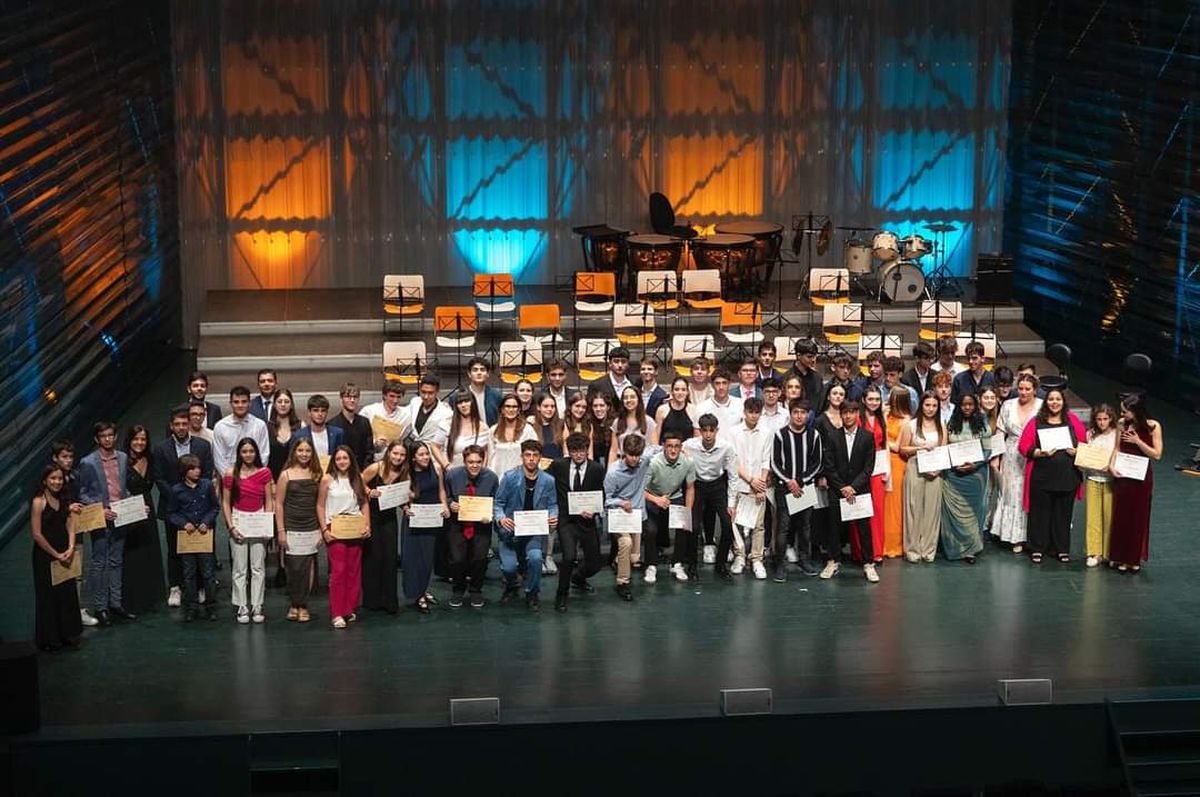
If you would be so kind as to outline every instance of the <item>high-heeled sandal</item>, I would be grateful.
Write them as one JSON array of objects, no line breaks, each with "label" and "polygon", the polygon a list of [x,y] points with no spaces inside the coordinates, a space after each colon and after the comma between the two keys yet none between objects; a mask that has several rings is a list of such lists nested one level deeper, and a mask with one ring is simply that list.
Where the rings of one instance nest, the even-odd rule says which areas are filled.
[{"label": "high-heeled sandal", "polygon": [[1035,552],[1030,555],[1031,562],[1036,565],[1042,563],[1043,559],[1043,554]]},{"label": "high-heeled sandal", "polygon": [[1057,558],[1060,563],[1067,564],[1071,561],[1069,555],[1064,553],[1060,553]]},{"label": "high-heeled sandal", "polygon": [[423,596],[425,600],[428,605],[433,606],[439,605],[439,601],[432,593],[427,591]]},{"label": "high-heeled sandal", "polygon": [[415,603],[415,607],[421,614],[430,614],[430,608],[426,596],[422,595]]}]

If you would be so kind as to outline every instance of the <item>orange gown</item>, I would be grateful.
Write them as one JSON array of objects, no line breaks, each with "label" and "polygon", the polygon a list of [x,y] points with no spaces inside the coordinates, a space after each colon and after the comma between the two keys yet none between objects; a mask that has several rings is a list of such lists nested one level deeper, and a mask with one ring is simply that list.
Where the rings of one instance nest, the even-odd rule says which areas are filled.
[{"label": "orange gown", "polygon": [[[885,525],[884,519],[886,488],[883,475],[871,477],[870,486],[873,514],[869,521],[874,559],[882,559],[886,554],[884,529]],[[877,425],[873,427],[865,419],[860,422],[860,428],[873,434],[875,451],[883,450],[885,443],[885,429]],[[857,533],[852,533],[850,537],[852,560],[862,563],[862,553],[859,546]]]},{"label": "orange gown", "polygon": [[[891,470],[890,480],[891,491],[885,493],[883,513],[883,531],[884,535],[883,556],[890,558],[903,556],[904,497],[903,489],[906,460],[894,451],[890,453]],[[908,418],[890,415],[887,419],[887,438],[889,445],[895,444],[899,438],[902,427],[909,422]]]}]

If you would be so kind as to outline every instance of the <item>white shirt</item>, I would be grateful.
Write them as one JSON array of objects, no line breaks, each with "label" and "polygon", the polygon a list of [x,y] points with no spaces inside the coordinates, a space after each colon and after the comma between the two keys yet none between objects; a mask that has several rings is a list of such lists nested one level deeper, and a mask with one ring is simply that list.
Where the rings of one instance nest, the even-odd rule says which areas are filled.
[{"label": "white shirt", "polygon": [[486,385],[477,391],[474,384],[468,384],[468,390],[475,400],[480,418],[486,423],[487,418],[486,403],[486,394],[487,392]]},{"label": "white shirt", "polygon": [[239,440],[246,437],[254,439],[261,452],[269,452],[269,435],[267,426],[263,421],[248,413],[240,420],[233,414],[225,416],[214,426],[212,443],[214,464],[218,474],[223,474],[230,470],[236,460],[236,445]]},{"label": "white shirt", "polygon": [[[369,404],[362,408],[359,414],[370,422],[372,418],[378,416],[400,425],[403,430],[400,439],[406,439],[412,433],[411,422],[407,407],[398,403],[394,412],[388,413],[384,403],[380,401]],[[375,449],[374,457],[375,461],[381,460],[386,446]]]},{"label": "white shirt", "polygon": [[558,414],[560,418],[564,418],[566,414],[566,403],[567,391],[565,385],[560,391],[556,393],[553,388],[548,386],[547,393],[555,400]]},{"label": "white shirt", "polygon": [[422,402],[420,396],[414,396],[407,407],[408,418],[412,426],[411,433],[415,440],[444,448],[447,442],[449,425],[452,419],[453,409],[443,402],[438,401],[419,432],[416,427],[416,422],[418,415],[422,408]]},{"label": "white shirt", "polygon": [[743,420],[743,399],[729,395],[724,405],[718,404],[715,397],[711,397],[702,402],[697,409],[696,416],[698,422],[700,417],[707,413],[715,415],[718,419],[718,438],[728,440],[730,431]]},{"label": "white shirt", "polygon": [[314,449],[319,459],[330,455],[327,429],[323,428],[320,432],[314,430],[310,432]]},{"label": "white shirt", "polygon": [[521,443],[527,440],[535,440],[539,438],[532,425],[526,422],[516,441],[500,441],[495,435],[498,424],[489,430],[488,456],[487,466],[495,472],[497,476],[502,478],[508,471],[523,465],[521,451]]},{"label": "white shirt", "polygon": [[847,430],[843,429],[846,444],[848,460],[851,457],[858,430],[857,424],[853,430]]},{"label": "white shirt", "polygon": [[943,427],[948,422],[955,409],[955,405],[947,400],[945,403],[941,405],[939,410]]},{"label": "white shirt", "polygon": [[[968,370],[968,366],[955,360],[950,369],[951,376],[955,376],[964,371]],[[935,360],[930,367],[930,372],[934,373],[942,371],[943,369],[939,361]]]},{"label": "white shirt", "polygon": [[706,383],[703,389],[696,389],[693,383],[689,382],[689,390],[690,406],[697,407],[706,400],[712,397],[714,391],[711,383]]},{"label": "white shirt", "polygon": [[[770,460],[772,453],[774,433],[765,427],[761,420],[752,430],[742,422],[731,430],[730,440],[736,456],[736,467],[746,471],[753,478],[759,476],[770,467]],[[731,491],[748,494],[751,490],[750,483],[739,477],[735,468],[731,473]]]},{"label": "white shirt", "polygon": [[736,454],[731,445],[718,437],[711,449],[704,448],[703,441],[701,437],[695,437],[683,442],[683,451],[695,463],[697,479],[707,482],[719,479],[728,471],[734,468],[736,464]]},{"label": "white shirt", "polygon": [[765,407],[760,417],[759,426],[765,426],[772,436],[777,432],[788,425],[790,421],[790,417],[788,412],[782,404],[777,404],[775,414],[768,414]]}]

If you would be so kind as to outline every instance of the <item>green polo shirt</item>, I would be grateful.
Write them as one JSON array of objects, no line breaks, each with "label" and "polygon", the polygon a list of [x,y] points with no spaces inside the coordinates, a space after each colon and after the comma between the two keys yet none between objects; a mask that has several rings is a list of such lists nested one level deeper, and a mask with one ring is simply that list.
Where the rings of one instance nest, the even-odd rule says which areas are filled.
[{"label": "green polo shirt", "polygon": [[655,495],[674,497],[680,493],[685,483],[689,484],[694,483],[696,476],[695,465],[690,459],[681,453],[674,463],[669,463],[664,452],[660,452],[652,458],[648,470],[648,476],[645,489]]}]

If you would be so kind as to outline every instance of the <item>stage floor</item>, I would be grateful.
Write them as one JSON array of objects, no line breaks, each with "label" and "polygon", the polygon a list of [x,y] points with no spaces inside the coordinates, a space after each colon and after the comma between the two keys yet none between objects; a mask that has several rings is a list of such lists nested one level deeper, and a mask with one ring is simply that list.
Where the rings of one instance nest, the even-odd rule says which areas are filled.
[{"label": "stage floor", "polygon": [[[1038,567],[990,544],[975,567],[946,562],[917,566],[889,560],[872,586],[850,567],[830,583],[793,573],[786,586],[742,576],[732,586],[714,581],[708,569],[700,586],[676,583],[664,574],[653,588],[635,581],[635,602],[626,605],[614,595],[609,570],[595,576],[596,594],[573,598],[566,616],[551,610],[555,577],[545,579],[542,614],[498,604],[497,565],[490,569],[485,610],[447,608],[448,586],[434,586],[442,604],[426,617],[408,609],[396,617],[369,614],[345,632],[330,629],[323,596],[315,600],[316,620],[305,627],[283,621],[286,601],[281,590],[268,590],[266,625],[239,627],[228,616],[228,587],[222,588],[220,622],[183,624],[179,610],[162,610],[127,626],[88,630],[82,651],[40,658],[44,735],[197,731],[440,725],[447,723],[449,698],[499,695],[504,722],[716,715],[721,687],[772,687],[778,712],[994,704],[997,678],[1052,677],[1057,701],[1090,701],[1106,696],[1188,691],[1200,682],[1200,594],[1193,585],[1200,558],[1195,540],[1200,483],[1170,469],[1200,435],[1197,417],[1163,407],[1168,443],[1164,462],[1157,467],[1152,559],[1139,578],[1085,568],[1080,555],[1067,567],[1051,562]],[[4,639],[27,638],[33,630],[28,540],[24,537],[0,550],[0,573],[8,587],[0,624]],[[161,429],[169,401],[190,365],[183,357],[123,420]],[[1081,373],[1072,375],[1079,390],[1091,399],[1106,398],[1116,386]],[[1079,504],[1072,543],[1078,555],[1082,545],[1082,511]]]}]

